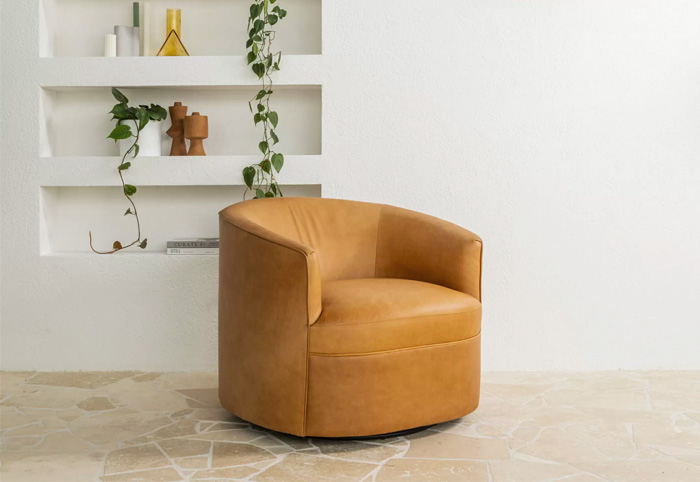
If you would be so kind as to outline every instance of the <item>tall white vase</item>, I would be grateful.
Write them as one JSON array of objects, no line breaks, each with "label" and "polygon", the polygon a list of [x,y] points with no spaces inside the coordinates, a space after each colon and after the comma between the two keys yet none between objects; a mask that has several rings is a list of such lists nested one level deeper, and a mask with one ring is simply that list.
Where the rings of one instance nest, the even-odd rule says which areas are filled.
[{"label": "tall white vase", "polygon": [[[139,134],[139,157],[146,156],[161,156],[161,145],[162,135],[160,122],[151,120]],[[135,138],[132,137],[128,139],[118,141],[120,156],[123,156],[134,143]],[[133,134],[137,131],[136,121],[129,121]],[[131,155],[133,158],[133,151]]]},{"label": "tall white vase", "polygon": [[116,46],[117,56],[122,57],[134,56],[138,57],[140,54],[140,38],[139,27],[125,26],[114,26],[114,33],[116,37],[117,48]]}]

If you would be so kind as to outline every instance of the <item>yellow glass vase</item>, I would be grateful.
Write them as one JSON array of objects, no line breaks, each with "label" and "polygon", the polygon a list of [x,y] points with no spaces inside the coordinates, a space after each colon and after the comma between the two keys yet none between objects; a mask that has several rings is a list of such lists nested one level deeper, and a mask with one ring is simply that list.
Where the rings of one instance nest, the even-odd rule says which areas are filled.
[{"label": "yellow glass vase", "polygon": [[157,55],[160,56],[189,56],[188,52],[181,40],[181,9],[167,9],[166,32],[168,32],[166,39],[159,51]]}]

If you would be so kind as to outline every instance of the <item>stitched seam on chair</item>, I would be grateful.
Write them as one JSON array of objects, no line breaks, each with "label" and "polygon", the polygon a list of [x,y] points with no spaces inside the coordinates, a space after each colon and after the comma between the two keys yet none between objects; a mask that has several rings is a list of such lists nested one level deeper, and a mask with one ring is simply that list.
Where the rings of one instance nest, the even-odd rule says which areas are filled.
[{"label": "stitched seam on chair", "polygon": [[309,275],[309,267],[307,262],[306,276],[307,280],[306,285],[306,304],[307,320],[305,328],[306,332],[306,340],[305,373],[304,402],[303,409],[302,432],[302,436],[306,437],[307,423],[308,402],[309,382],[310,340],[310,327],[309,292],[309,284],[310,280]]},{"label": "stitched seam on chair", "polygon": [[305,238],[310,240],[311,236],[305,235],[308,233],[303,232],[302,227],[298,218],[296,215],[296,211],[294,211],[292,207],[292,203],[288,203],[287,206],[289,212],[289,216],[292,221],[300,243],[308,246],[315,251],[315,249],[311,247],[311,245],[306,242]]},{"label": "stitched seam on chair", "polygon": [[378,254],[379,240],[379,236],[381,221],[383,215],[384,209],[384,205],[381,205],[377,223],[377,231],[375,243],[375,251],[374,274],[374,278],[378,277],[377,276],[377,268]]},{"label": "stitched seam on chair", "polygon": [[421,318],[444,316],[463,314],[468,314],[476,312],[481,310],[481,307],[475,309],[467,311],[462,311],[446,313],[433,314],[419,315],[411,317],[403,317],[385,320],[369,321],[365,322],[351,323],[342,323],[330,324],[326,325],[316,323],[312,326],[323,327],[351,326],[381,323],[397,321],[402,320],[409,320]]},{"label": "stitched seam on chair", "polygon": [[472,337],[454,341],[409,347],[408,347],[372,352],[334,354],[313,352],[308,355],[310,356],[325,357],[351,357],[375,355],[386,354],[420,349],[453,345],[475,339],[481,335],[481,331]]},{"label": "stitched seam on chair", "polygon": [[477,241],[480,245],[480,254],[479,275],[479,296],[478,298],[481,303],[482,297],[482,287],[483,265],[483,241],[479,240]]}]

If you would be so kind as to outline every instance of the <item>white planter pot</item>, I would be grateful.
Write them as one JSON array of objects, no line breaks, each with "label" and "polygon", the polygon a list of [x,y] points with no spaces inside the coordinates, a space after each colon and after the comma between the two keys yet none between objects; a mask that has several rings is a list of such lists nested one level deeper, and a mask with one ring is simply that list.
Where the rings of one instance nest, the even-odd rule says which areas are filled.
[{"label": "white planter pot", "polygon": [[[144,156],[161,156],[161,142],[162,134],[160,122],[153,121],[151,120],[141,132],[139,136],[139,157]],[[135,138],[131,138],[118,141],[120,156],[123,156],[134,143]],[[137,126],[135,121],[128,121],[134,134],[137,130]],[[133,153],[129,156],[133,157]]]}]

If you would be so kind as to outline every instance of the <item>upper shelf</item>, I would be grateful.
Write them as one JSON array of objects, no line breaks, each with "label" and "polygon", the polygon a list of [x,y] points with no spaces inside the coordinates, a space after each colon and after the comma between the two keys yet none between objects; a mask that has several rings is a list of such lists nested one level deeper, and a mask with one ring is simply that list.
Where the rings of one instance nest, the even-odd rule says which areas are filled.
[{"label": "upper shelf", "polygon": [[[182,39],[191,56],[245,56],[250,0],[149,0],[150,13],[147,19],[141,18],[142,27],[147,24],[149,50],[147,55],[155,56],[166,37],[166,12],[168,8],[179,8],[182,12]],[[40,28],[40,51],[42,57],[101,57],[104,53],[104,35],[114,33],[114,25],[132,25],[132,0],[40,0],[42,4]],[[288,55],[321,55],[322,19],[321,0],[294,0],[285,5],[288,15],[275,25],[275,50],[279,50]]]},{"label": "upper shelf", "polygon": [[[192,86],[200,87],[251,86],[259,85],[260,81],[247,65],[244,56],[210,56],[206,57],[124,57],[44,58],[40,59],[39,82],[42,87],[54,89],[77,87],[96,87],[119,86],[123,87]],[[281,70],[275,74],[275,84],[280,85],[317,86],[322,84],[322,55],[283,55],[282,59]]]}]

